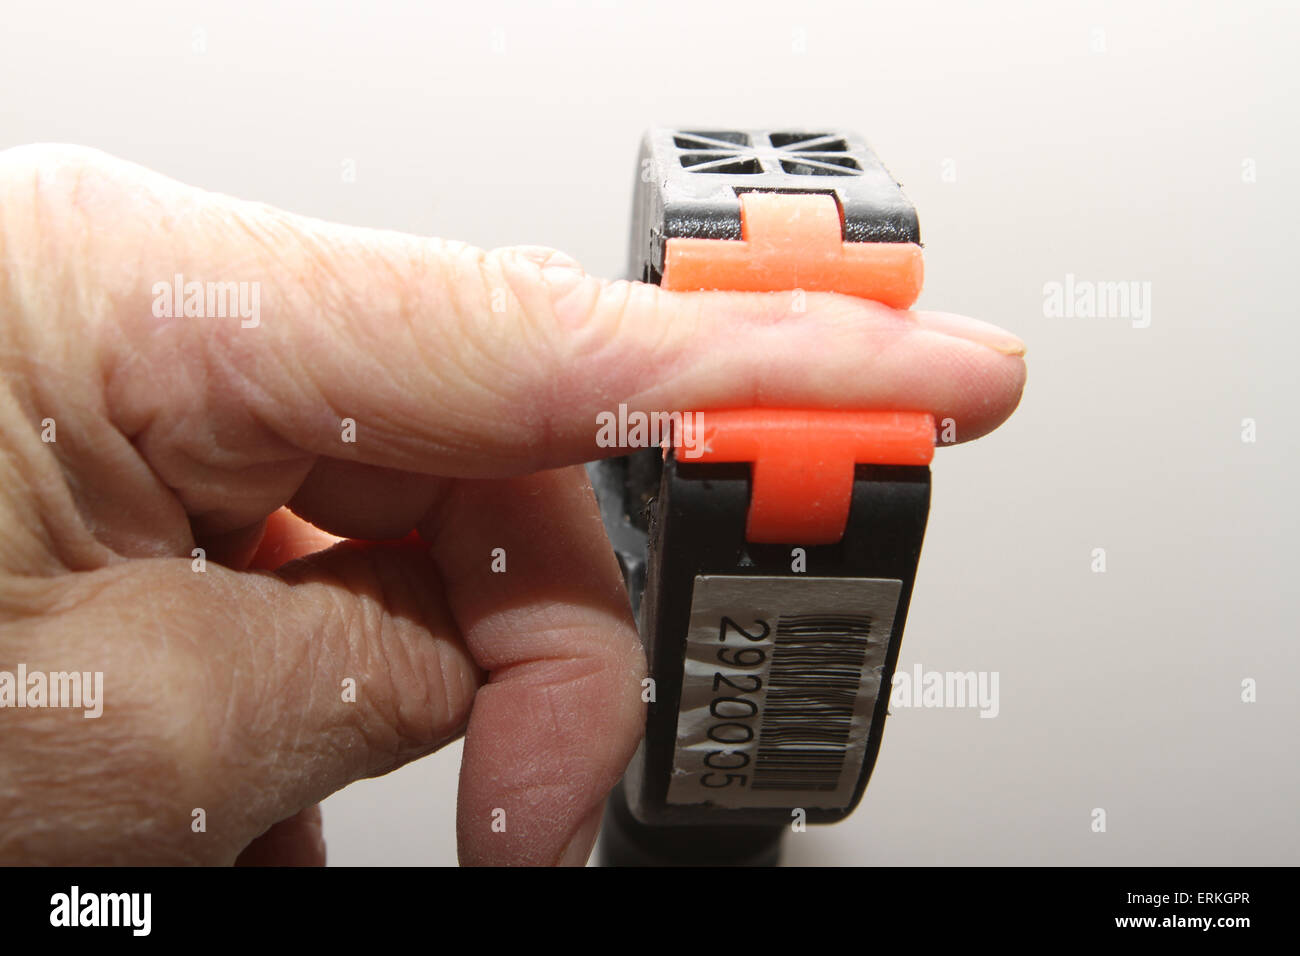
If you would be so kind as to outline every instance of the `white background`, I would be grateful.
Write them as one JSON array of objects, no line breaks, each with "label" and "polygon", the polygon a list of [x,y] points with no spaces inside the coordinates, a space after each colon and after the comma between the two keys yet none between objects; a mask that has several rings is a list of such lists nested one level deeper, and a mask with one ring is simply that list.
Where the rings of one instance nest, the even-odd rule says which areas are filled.
[{"label": "white background", "polygon": [[[567,250],[598,275],[622,274],[637,142],[645,126],[854,127],[871,141],[920,210],[928,270],[922,306],[964,312],[1002,324],[1028,341],[1030,380],[1020,411],[998,434],[936,455],[933,510],[900,666],[1000,672],[1001,713],[895,709],[868,795],[850,822],[789,837],[789,862],[828,864],[1029,863],[1300,863],[1296,617],[1296,316],[1297,125],[1296,4],[1275,3],[714,3],[656,0],[652,3],[84,3],[6,4],[0,39],[0,146],[52,139],[94,145],[190,182],[316,216],[494,245],[538,242]],[[340,864],[453,864],[456,746],[384,779],[355,784],[324,805],[331,860]],[[1043,286],[1070,273],[1081,279],[1152,282],[1152,322],[1044,317]],[[1258,702],[1241,702],[1242,679],[1258,681]],[[1107,810],[1108,832],[1091,832],[1092,809]],[[1242,419],[1257,420],[1258,441],[1242,443]],[[1106,548],[1107,573],[1089,569],[1097,547]]]}]

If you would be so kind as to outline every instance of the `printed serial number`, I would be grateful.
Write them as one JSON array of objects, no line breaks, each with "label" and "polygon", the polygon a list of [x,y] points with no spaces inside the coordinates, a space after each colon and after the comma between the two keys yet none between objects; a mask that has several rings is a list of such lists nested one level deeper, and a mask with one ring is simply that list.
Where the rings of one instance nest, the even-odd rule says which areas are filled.
[{"label": "printed serial number", "polygon": [[[710,740],[723,744],[745,744],[754,740],[760,719],[760,705],[756,698],[740,695],[757,694],[763,687],[763,678],[757,674],[726,674],[716,670],[713,676],[713,690],[716,695],[709,703],[709,714],[717,721],[707,728],[706,735]],[[719,661],[733,668],[760,668],[767,662],[767,652],[763,648],[728,645],[729,631],[749,642],[767,642],[772,628],[766,620],[758,619],[751,626],[757,633],[742,627],[729,617],[722,616],[718,628],[718,640],[723,646],[717,648],[716,656]],[[732,749],[717,749],[706,752],[702,762],[711,770],[700,779],[701,786],[711,789],[719,789],[735,785],[748,786],[749,774],[730,772],[746,769],[752,761],[749,753]],[[726,763],[719,761],[736,759],[740,762]],[[745,685],[737,682],[747,680],[751,683]],[[720,782],[711,779],[721,777]]]}]

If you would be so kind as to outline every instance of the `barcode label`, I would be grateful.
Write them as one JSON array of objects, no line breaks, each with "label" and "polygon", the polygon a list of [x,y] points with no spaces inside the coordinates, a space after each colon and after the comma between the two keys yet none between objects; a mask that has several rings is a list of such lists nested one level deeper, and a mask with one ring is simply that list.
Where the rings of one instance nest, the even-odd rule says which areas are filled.
[{"label": "barcode label", "polygon": [[756,790],[798,791],[803,790],[836,791],[843,769],[873,620],[867,615],[793,615],[779,618],[761,725],[752,788]]},{"label": "barcode label", "polygon": [[726,808],[843,808],[849,806],[863,763],[902,582],[890,579],[701,575],[694,582],[672,777],[667,802],[677,804],[709,803]]}]

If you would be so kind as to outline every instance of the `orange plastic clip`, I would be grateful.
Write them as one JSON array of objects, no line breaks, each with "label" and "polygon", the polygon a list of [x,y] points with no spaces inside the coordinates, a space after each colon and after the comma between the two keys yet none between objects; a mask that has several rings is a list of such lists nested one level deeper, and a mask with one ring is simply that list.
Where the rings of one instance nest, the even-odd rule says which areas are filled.
[{"label": "orange plastic clip", "polygon": [[832,195],[747,192],[740,195],[742,240],[673,237],[666,241],[661,287],[674,290],[700,290],[775,291],[796,289],[837,292],[871,299],[901,310],[910,307],[919,295],[923,281],[923,253],[916,243],[844,243],[839,207]]},{"label": "orange plastic clip", "polygon": [[[934,416],[923,412],[744,409],[701,412],[703,436],[686,433],[688,447],[704,450],[692,460],[752,463],[752,490],[745,537],[755,543],[825,544],[840,540],[847,524],[856,464],[927,465],[933,457]],[[666,241],[662,288],[678,290],[833,291],[872,299],[897,308],[910,308],[919,294],[923,278],[922,250],[914,243],[844,243],[839,208],[834,198],[824,194],[747,192],[740,194],[742,233],[741,241],[674,237]]]},{"label": "orange plastic clip", "polygon": [[856,464],[928,465],[934,453],[934,416],[922,412],[761,409],[735,409],[702,412],[685,418],[680,444],[695,452],[678,458],[686,462],[752,462],[752,491],[745,538],[756,543],[823,544],[840,540],[847,524]]}]

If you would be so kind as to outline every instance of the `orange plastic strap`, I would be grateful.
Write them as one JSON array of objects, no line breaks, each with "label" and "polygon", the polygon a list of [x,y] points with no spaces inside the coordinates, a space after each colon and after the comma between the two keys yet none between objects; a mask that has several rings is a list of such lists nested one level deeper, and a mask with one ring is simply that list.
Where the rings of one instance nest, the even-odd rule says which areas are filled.
[{"label": "orange plastic strap", "polygon": [[[754,543],[823,544],[841,540],[848,521],[855,464],[927,465],[933,457],[934,419],[928,412],[746,409],[701,412],[703,436],[691,434],[692,416],[685,416],[683,461],[752,462],[750,506],[745,537]],[[832,291],[872,299],[896,308],[909,308],[919,295],[923,278],[922,251],[915,243],[844,243],[839,207],[833,196],[822,194],[744,192],[740,195],[742,240],[668,238],[661,286],[669,290]]]},{"label": "orange plastic strap", "polygon": [[838,292],[870,299],[901,309],[909,308],[918,298],[923,282],[923,254],[919,245],[912,243],[844,243],[839,208],[830,195],[747,192],[740,195],[742,240],[670,237],[666,242],[661,287],[672,290],[708,290],[769,291],[793,290]]},{"label": "orange plastic strap", "polygon": [[677,456],[684,462],[752,462],[752,491],[745,538],[754,543],[824,544],[838,541],[843,535],[849,515],[855,464],[928,465],[934,453],[934,417],[927,412],[763,409],[709,410],[685,417]]}]

